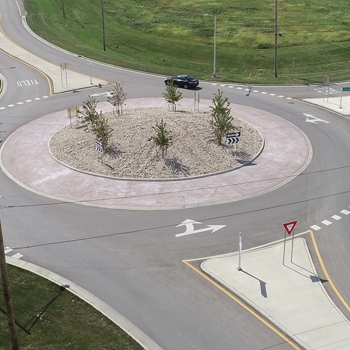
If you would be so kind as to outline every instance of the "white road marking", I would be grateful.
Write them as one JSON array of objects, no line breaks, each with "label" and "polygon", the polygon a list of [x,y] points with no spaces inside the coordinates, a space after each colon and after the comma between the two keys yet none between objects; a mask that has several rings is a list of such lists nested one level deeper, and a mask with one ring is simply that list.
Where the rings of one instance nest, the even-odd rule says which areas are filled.
[{"label": "white road marking", "polygon": [[32,102],[32,100],[27,100],[24,102]]},{"label": "white road marking", "polygon": [[270,96],[275,96],[275,94],[273,93],[271,93]]},{"label": "white road marking", "polygon": [[17,102],[17,105],[22,105],[24,103],[22,102]]},{"label": "white road marking", "polygon": [[282,95],[277,96],[280,98],[281,98],[285,97]]},{"label": "white road marking", "polygon": [[263,94],[267,94],[267,92],[260,92]]},{"label": "white road marking", "polygon": [[37,97],[33,99],[37,100],[41,100],[40,99],[39,97]]},{"label": "white road marking", "polygon": [[194,224],[199,224],[204,225],[200,222],[197,222],[193,220],[189,219],[187,219],[180,224],[175,227],[186,226],[186,231],[182,233],[174,235],[177,237],[179,237],[207,231],[212,231],[212,233],[226,226],[227,225],[206,225],[207,227],[200,229],[195,230],[194,228]]},{"label": "white road marking", "polygon": [[242,87],[237,87],[238,90],[242,90]]},{"label": "white road marking", "polygon": [[350,213],[350,211],[349,211],[345,209],[340,212],[346,215],[349,215]]},{"label": "white road marking", "polygon": [[23,255],[19,253],[17,253],[12,256],[12,257],[16,259],[21,259],[19,258],[23,257]]},{"label": "white road marking", "polygon": [[288,100],[292,100],[294,98],[289,97],[285,98]]},{"label": "white road marking", "polygon": [[49,98],[49,96],[45,96],[47,95],[41,97],[45,98]]},{"label": "white road marking", "polygon": [[324,221],[320,222],[327,226],[333,223],[327,220],[322,220]]},{"label": "white road marking", "polygon": [[337,215],[333,215],[332,218],[336,220],[341,220],[339,219],[343,218]]},{"label": "white road marking", "polygon": [[10,104],[12,105],[8,105],[8,107],[14,107],[16,105]]},{"label": "white road marking", "polygon": [[9,247],[5,247],[5,254],[6,254],[13,250],[13,249]]},{"label": "white road marking", "polygon": [[256,90],[253,90],[253,92],[258,93],[260,91]]},{"label": "white road marking", "polygon": [[320,230],[322,228],[316,225],[312,225],[311,227],[310,225],[310,228],[316,231]]},{"label": "white road marking", "polygon": [[7,107],[0,107],[0,110],[2,110],[6,108]]}]

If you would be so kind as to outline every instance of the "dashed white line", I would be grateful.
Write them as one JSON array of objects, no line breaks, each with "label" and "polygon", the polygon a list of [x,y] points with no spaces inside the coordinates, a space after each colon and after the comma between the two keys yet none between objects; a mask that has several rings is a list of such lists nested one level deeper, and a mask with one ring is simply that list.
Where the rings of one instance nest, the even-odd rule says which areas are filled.
[{"label": "dashed white line", "polygon": [[311,225],[313,226],[309,226],[314,230],[317,231],[321,229],[322,228],[316,225]]},{"label": "dashed white line", "polygon": [[40,99],[39,97],[37,97],[33,99],[37,100],[41,100]]},{"label": "dashed white line", "polygon": [[25,102],[32,102],[32,100],[28,99],[30,100],[26,100]]},{"label": "dashed white line", "polygon": [[242,90],[242,87],[237,87],[238,90]]},{"label": "dashed white line", "polygon": [[24,103],[22,102],[17,102],[17,105],[22,105]]},{"label": "dashed white line", "polygon": [[5,248],[4,252],[5,250],[5,254],[6,254],[13,250],[13,249],[9,247],[5,247]]},{"label": "dashed white line", "polygon": [[258,93],[260,91],[256,90],[253,90],[253,92]]},{"label": "dashed white line", "polygon": [[294,98],[289,97],[285,98],[288,100],[292,100]]},{"label": "dashed white line", "polygon": [[263,94],[267,94],[267,92],[260,92]]},{"label": "dashed white line", "polygon": [[8,107],[14,107],[16,105],[10,104],[12,105],[8,105]]},{"label": "dashed white line", "polygon": [[7,107],[0,107],[0,110],[2,110],[6,108]]},{"label": "dashed white line", "polygon": [[275,94],[274,93],[270,93],[270,96],[275,96]]},{"label": "dashed white line", "polygon": [[277,96],[280,98],[281,98],[285,97],[282,95]]},{"label": "dashed white line", "polygon": [[343,218],[337,215],[333,215],[332,218],[336,220],[341,220],[339,219]]},{"label": "dashed white line", "polygon": [[350,211],[349,211],[345,209],[340,211],[342,212],[340,213],[346,214],[344,215],[349,215],[350,213]]},{"label": "dashed white line", "polygon": [[49,96],[45,96],[47,95],[43,96],[43,98],[49,98]]},{"label": "dashed white line", "polygon": [[327,220],[322,220],[324,221],[320,222],[327,226],[332,224],[333,223]]}]

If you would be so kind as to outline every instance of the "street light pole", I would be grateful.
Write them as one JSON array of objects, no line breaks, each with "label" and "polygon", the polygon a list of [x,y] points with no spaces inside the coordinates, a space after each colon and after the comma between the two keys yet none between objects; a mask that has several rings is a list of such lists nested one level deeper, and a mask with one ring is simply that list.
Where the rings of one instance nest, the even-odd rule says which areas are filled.
[{"label": "street light pole", "polygon": [[274,69],[275,77],[278,77],[278,0],[275,0],[275,28],[274,32],[275,36],[274,59]]},{"label": "street light pole", "polygon": [[[214,51],[213,68],[213,77],[216,78],[216,35],[217,37],[216,32],[216,15],[212,17],[214,17]],[[204,14],[204,16],[213,16],[210,14]]]},{"label": "street light pole", "polygon": [[216,78],[216,16],[214,16],[214,52],[213,69],[213,77]]},{"label": "street light pole", "polygon": [[103,39],[103,47],[104,51],[106,51],[105,34],[104,12],[104,0],[101,0],[101,4],[102,18],[102,23]]}]

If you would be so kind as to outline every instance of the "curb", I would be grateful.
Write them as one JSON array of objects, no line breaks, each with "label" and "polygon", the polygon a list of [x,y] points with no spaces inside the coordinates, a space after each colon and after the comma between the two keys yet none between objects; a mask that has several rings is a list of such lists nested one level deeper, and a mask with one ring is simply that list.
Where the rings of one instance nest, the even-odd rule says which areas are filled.
[{"label": "curb", "polygon": [[163,350],[161,347],[127,319],[107,304],[86,290],[65,278],[44,268],[28,262],[7,256],[5,261],[9,264],[23,269],[40,276],[58,285],[63,286],[67,290],[79,297],[97,310],[113,322],[129,335],[142,346],[143,346],[145,350]]}]

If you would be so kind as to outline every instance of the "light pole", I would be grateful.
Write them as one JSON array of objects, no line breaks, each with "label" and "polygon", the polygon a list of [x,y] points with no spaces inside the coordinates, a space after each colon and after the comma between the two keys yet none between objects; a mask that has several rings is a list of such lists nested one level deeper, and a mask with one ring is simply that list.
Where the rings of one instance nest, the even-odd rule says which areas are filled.
[{"label": "light pole", "polygon": [[[212,75],[215,79],[216,77],[216,15],[213,16],[214,18],[214,50],[213,67],[213,75]],[[213,15],[208,14],[204,14],[204,16],[211,16]]]},{"label": "light pole", "polygon": [[275,0],[275,21],[274,32],[275,36],[274,51],[274,73],[275,77],[278,77],[278,0]]},{"label": "light pole", "polygon": [[104,12],[104,0],[101,0],[101,5],[102,19],[102,23],[103,39],[103,47],[104,51],[106,51],[105,34],[105,29]]}]

